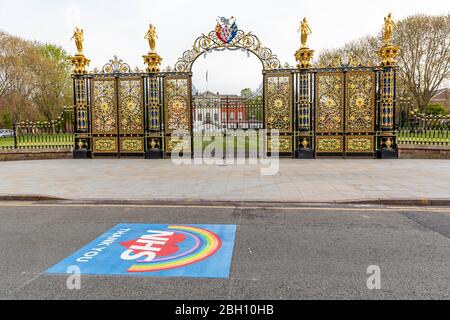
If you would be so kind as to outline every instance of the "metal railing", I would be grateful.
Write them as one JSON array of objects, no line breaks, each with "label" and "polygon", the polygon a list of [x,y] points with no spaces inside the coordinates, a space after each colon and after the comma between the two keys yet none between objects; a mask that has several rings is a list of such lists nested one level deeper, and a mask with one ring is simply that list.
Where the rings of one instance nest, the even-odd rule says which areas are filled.
[{"label": "metal railing", "polygon": [[446,146],[450,146],[450,115],[434,115],[416,112],[411,109],[411,99],[405,98],[399,98],[401,120],[399,121],[400,127],[397,134],[397,141],[399,144],[418,145],[425,145]]},{"label": "metal railing", "polygon": [[14,135],[11,137],[0,138],[0,150],[25,149],[59,149],[63,148],[68,149],[72,149],[74,146],[73,119],[73,107],[65,107],[61,114],[57,119],[49,121],[29,121],[27,120],[14,122]]},{"label": "metal railing", "polygon": [[411,144],[434,145],[441,145],[450,146],[450,133],[448,129],[439,128],[437,129],[415,127],[417,128],[400,128],[397,134],[397,139],[399,144]]}]

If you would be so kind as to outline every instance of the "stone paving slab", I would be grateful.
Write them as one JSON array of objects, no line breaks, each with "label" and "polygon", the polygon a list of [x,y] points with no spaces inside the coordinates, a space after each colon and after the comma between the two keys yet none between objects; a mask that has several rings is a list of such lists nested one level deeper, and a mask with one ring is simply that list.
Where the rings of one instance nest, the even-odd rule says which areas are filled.
[{"label": "stone paving slab", "polygon": [[70,160],[47,160],[6,162],[0,163],[0,196],[42,196],[76,200],[162,200],[253,201],[322,202],[370,200],[432,200],[439,199],[450,200],[450,160],[379,160],[359,159],[355,160],[333,159],[305,160],[281,159],[278,174],[271,176],[262,176],[260,165],[230,165],[226,166],[186,165],[176,165],[168,160],[116,159]]}]

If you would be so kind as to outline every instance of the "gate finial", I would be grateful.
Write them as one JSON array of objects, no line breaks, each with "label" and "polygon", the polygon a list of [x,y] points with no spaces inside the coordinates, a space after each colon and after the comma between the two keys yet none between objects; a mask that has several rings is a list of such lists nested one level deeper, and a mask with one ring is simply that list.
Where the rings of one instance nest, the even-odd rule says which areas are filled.
[{"label": "gate finial", "polygon": [[312,34],[312,31],[308,24],[306,16],[301,23],[300,27],[298,31],[300,32],[301,36],[301,48],[307,48],[307,44],[308,36]]},{"label": "gate finial", "polygon": [[396,25],[393,18],[391,12],[385,19],[384,17],[383,36],[384,45],[377,53],[381,60],[381,65],[384,67],[391,67],[395,66],[397,62],[396,58],[397,58],[400,52],[400,47],[393,44],[393,35],[394,29]]},{"label": "gate finial", "polygon": [[301,23],[300,27],[298,31],[301,35],[301,40],[300,38],[301,45],[300,49],[295,53],[295,58],[298,63],[297,68],[301,69],[310,68],[311,66],[311,61],[313,57],[314,51],[309,49],[307,45],[308,36],[313,33],[307,21],[306,16]]},{"label": "gate finial", "polygon": [[74,68],[73,70],[74,74],[85,74],[87,73],[86,68],[89,64],[90,60],[85,57],[83,53],[83,51],[84,31],[78,27],[76,27],[74,31],[74,33],[71,39],[71,40],[75,39],[75,44],[77,48],[77,53],[73,58],[72,56],[68,58]]},{"label": "gate finial", "polygon": [[156,40],[158,37],[156,31],[156,27],[151,24],[150,24],[146,36],[145,34],[145,39],[147,39],[149,43],[150,50],[147,55],[143,56],[145,64],[147,64],[147,72],[151,73],[155,73],[160,72],[160,68],[159,67],[162,61],[162,59],[156,52]]}]

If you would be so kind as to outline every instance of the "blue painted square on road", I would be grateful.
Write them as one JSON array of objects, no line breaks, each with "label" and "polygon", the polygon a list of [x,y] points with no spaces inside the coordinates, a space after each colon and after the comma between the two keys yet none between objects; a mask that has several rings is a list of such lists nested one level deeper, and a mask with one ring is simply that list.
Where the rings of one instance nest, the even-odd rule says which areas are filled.
[{"label": "blue painted square on road", "polygon": [[46,272],[53,274],[68,274],[68,268],[75,266],[80,268],[81,274],[100,275],[123,275],[168,277],[229,278],[237,225],[179,225],[157,224],[120,224],[51,268]]}]

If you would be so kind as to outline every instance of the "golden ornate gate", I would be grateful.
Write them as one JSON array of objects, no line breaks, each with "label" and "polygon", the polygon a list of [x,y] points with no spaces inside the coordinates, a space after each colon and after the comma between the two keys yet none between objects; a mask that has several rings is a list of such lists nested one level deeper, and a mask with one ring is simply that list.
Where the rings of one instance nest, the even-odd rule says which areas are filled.
[{"label": "golden ornate gate", "polygon": [[[88,77],[86,84],[90,92],[90,99],[92,138],[92,156],[114,156],[143,155],[145,150],[144,87],[144,78],[131,74],[129,66],[116,59],[111,61],[100,70]],[[88,140],[85,144],[89,145]]]},{"label": "golden ornate gate", "polygon": [[265,119],[265,127],[268,133],[267,150],[270,154],[275,150],[283,155],[293,155],[293,113],[292,94],[293,90],[292,75],[290,72],[283,71],[281,72],[268,72],[264,75]]},{"label": "golden ornate gate", "polygon": [[165,151],[166,155],[170,155],[174,149],[186,151],[187,150],[191,151],[192,140],[189,136],[191,132],[191,79],[190,74],[180,75],[169,75],[164,78],[164,102],[165,124]]},{"label": "golden ornate gate", "polygon": [[363,154],[374,156],[376,151],[375,144],[375,117],[376,105],[375,101],[376,93],[376,71],[345,71],[319,72],[316,76],[315,88],[316,126],[316,155],[340,155]]},{"label": "golden ornate gate", "polygon": [[151,25],[145,38],[149,40],[150,50],[143,58],[147,66],[145,71],[137,69],[133,71],[127,64],[116,58],[102,68],[88,73],[86,69],[90,62],[82,53],[83,31],[75,29],[78,53],[70,59],[74,67],[74,86],[75,144],[74,157],[107,156],[145,156],[149,158],[159,158],[183,150],[184,155],[193,151],[192,86],[191,79],[192,66],[199,57],[211,51],[240,50],[254,54],[261,61],[263,72],[263,86],[264,122],[257,118],[268,132],[267,152],[302,158],[313,158],[317,156],[345,156],[396,157],[396,125],[395,121],[396,101],[396,60],[400,48],[392,43],[393,20],[390,15],[385,18],[383,47],[378,51],[380,66],[370,66],[351,54],[333,58],[328,65],[314,66],[312,62],[314,51],[308,48],[307,43],[311,31],[306,18],[300,23],[301,47],[294,55],[298,64],[295,68],[287,64],[282,66],[276,55],[253,34],[238,29],[234,18],[220,18],[214,30],[197,38],[191,49],[184,52],[173,68],[168,67],[163,73],[159,68],[162,59],[156,52],[156,29]]}]

